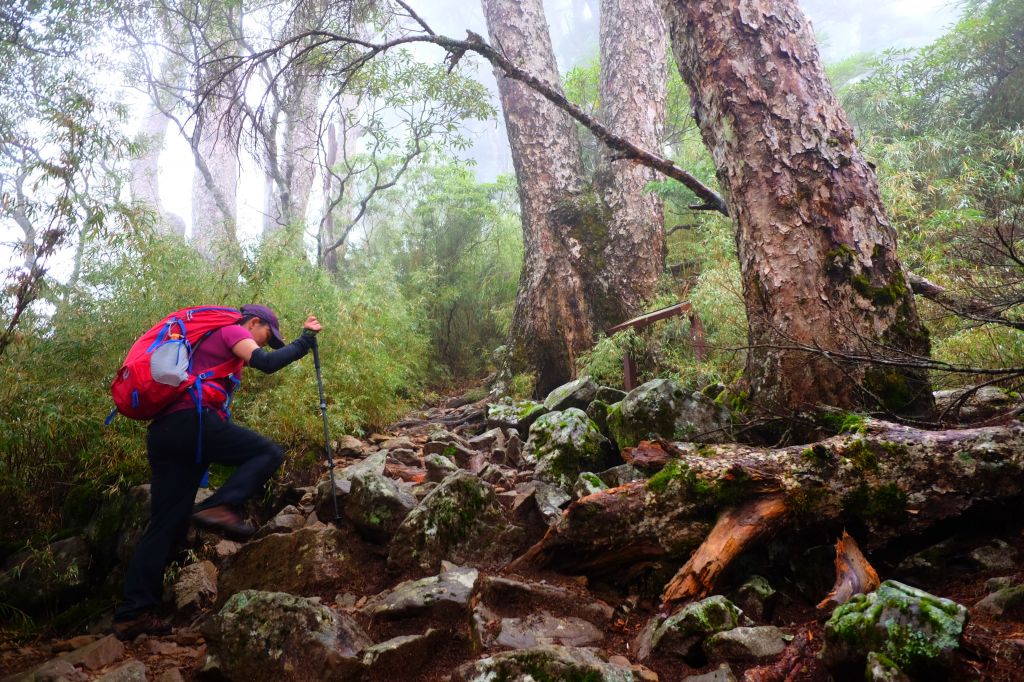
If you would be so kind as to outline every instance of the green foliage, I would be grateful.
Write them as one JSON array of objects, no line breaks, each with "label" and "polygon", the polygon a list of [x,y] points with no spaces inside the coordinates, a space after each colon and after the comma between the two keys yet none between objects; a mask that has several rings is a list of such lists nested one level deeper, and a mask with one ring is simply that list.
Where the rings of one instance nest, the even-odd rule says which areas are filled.
[{"label": "green foliage", "polygon": [[346,267],[347,276],[356,276],[383,268],[393,271],[399,294],[413,304],[429,338],[434,380],[477,378],[488,371],[493,349],[503,343],[511,317],[522,258],[522,243],[514,181],[505,176],[492,183],[478,183],[465,165],[442,159],[411,171],[400,182],[398,193],[373,205],[367,215],[374,226],[364,243],[351,250]]},{"label": "green foliage", "polygon": [[[285,336],[297,336],[307,314],[315,313],[325,326],[319,340],[332,433],[350,433],[388,423],[402,413],[427,375],[428,345],[416,312],[402,297],[392,272],[382,266],[341,287],[303,258],[260,249],[221,266],[210,266],[178,238],[136,239],[119,248],[96,243],[87,253],[80,286],[51,319],[33,318],[23,339],[9,349],[9,361],[0,366],[0,399],[9,407],[0,414],[0,500],[28,511],[60,500],[70,488],[90,481],[102,487],[117,488],[149,478],[144,455],[145,425],[120,417],[107,429],[101,423],[111,406],[108,383],[135,339],[172,310],[202,303],[237,306],[257,300],[277,310]],[[259,424],[260,431],[284,444],[295,457],[322,448],[322,431],[313,363],[309,358],[268,376],[249,369],[232,410],[241,424]]]}]

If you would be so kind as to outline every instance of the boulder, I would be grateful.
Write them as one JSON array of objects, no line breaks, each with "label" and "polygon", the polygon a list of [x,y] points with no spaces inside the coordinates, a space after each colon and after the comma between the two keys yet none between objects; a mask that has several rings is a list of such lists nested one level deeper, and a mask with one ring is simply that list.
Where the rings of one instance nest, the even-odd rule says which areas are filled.
[{"label": "boulder", "polygon": [[374,643],[351,617],[333,610],[314,600],[284,593],[247,590],[234,594],[217,613],[202,626],[208,648],[205,671],[217,671],[225,678],[235,680],[308,680],[312,679],[359,680],[366,670],[359,654]]},{"label": "boulder", "polygon": [[825,627],[825,643],[821,656],[829,667],[847,663],[863,663],[871,651],[883,654],[905,672],[913,676],[937,674],[950,665],[958,647],[967,616],[966,608],[949,600],[940,598],[895,581],[886,581],[874,592],[854,596],[847,603],[836,608]]},{"label": "boulder", "polygon": [[288,505],[280,510],[280,511],[258,530],[254,537],[257,538],[276,533],[288,533],[303,527],[306,525],[306,515],[301,510],[294,506]]},{"label": "boulder", "polygon": [[125,651],[125,647],[114,635],[109,635],[68,653],[61,655],[61,659],[77,666],[82,666],[89,670],[97,670],[107,666],[122,657]]},{"label": "boulder", "polygon": [[452,676],[452,682],[492,682],[496,680],[586,680],[590,682],[647,682],[658,677],[642,666],[633,666],[621,661],[611,661],[597,649],[556,646],[541,646],[535,648],[509,651],[465,664],[456,670]]},{"label": "boulder", "polygon": [[577,478],[576,482],[573,487],[572,494],[573,498],[578,499],[607,489],[608,487],[597,475],[591,472],[581,472]]},{"label": "boulder", "polygon": [[305,528],[288,534],[275,534],[246,544],[222,566],[218,582],[219,600],[222,602],[235,593],[247,589],[279,590],[299,595],[314,595],[351,581],[366,582],[368,573],[372,575],[363,558],[356,556],[354,550],[359,543],[340,529],[329,527],[322,529]]},{"label": "boulder", "polygon": [[617,487],[633,481],[641,480],[648,478],[641,471],[629,464],[622,464],[598,473],[599,478],[609,487]]},{"label": "boulder", "polygon": [[373,542],[384,543],[391,538],[407,515],[417,504],[416,498],[403,490],[392,480],[372,471],[361,471],[351,478],[351,489],[346,501],[344,513],[363,537]]},{"label": "boulder", "polygon": [[756,621],[763,621],[769,617],[772,604],[776,595],[775,590],[763,576],[754,575],[749,578],[737,591],[734,601],[746,615]]},{"label": "boulder", "polygon": [[81,593],[87,585],[91,563],[89,547],[85,540],[78,535],[51,543],[42,549],[20,552],[8,558],[3,567],[5,572],[0,573],[0,603],[5,603],[25,611],[33,612],[54,606]]},{"label": "boulder", "polygon": [[1003,571],[1010,572],[1016,570],[1018,551],[1007,542],[996,539],[989,544],[973,549],[968,556],[981,569],[987,571]]},{"label": "boulder", "polygon": [[423,618],[432,622],[468,621],[470,599],[478,579],[478,570],[471,568],[466,568],[443,562],[439,575],[401,583],[393,589],[370,598],[361,611],[376,623]]},{"label": "boulder", "polygon": [[542,415],[548,411],[543,404],[528,400],[513,401],[488,404],[487,413],[487,423],[489,427],[510,428],[516,430],[521,438],[526,438],[533,423]]},{"label": "boulder", "polygon": [[[988,386],[978,390],[965,401],[959,411],[959,419],[964,422],[974,421],[987,418],[1005,411],[1019,401],[1002,389],[994,386]],[[936,410],[939,414],[952,406],[955,401],[959,400],[967,389],[940,390],[934,393]]]},{"label": "boulder", "polygon": [[567,491],[571,489],[581,471],[602,471],[609,462],[610,444],[584,412],[574,407],[564,411],[548,413],[542,416],[531,426],[525,452],[526,460],[536,464],[535,473],[537,478],[559,486]]},{"label": "boulder", "polygon": [[636,446],[641,440],[665,439],[678,441],[721,442],[729,441],[731,420],[728,410],[701,393],[685,391],[671,379],[656,379],[631,390],[608,414],[608,427],[620,449]]},{"label": "boulder", "polygon": [[354,458],[362,457],[365,452],[365,447],[364,443],[354,436],[348,435],[343,435],[334,444],[335,448],[334,453],[337,457]]},{"label": "boulder", "polygon": [[185,566],[173,588],[176,607],[179,611],[196,611],[213,605],[217,599],[217,582],[218,570],[211,561],[202,561]]},{"label": "boulder", "polygon": [[495,427],[468,440],[468,445],[474,449],[481,450],[491,450],[497,448],[503,449],[506,444],[506,437],[504,431],[500,428]]},{"label": "boulder", "polygon": [[387,457],[395,462],[406,466],[417,467],[421,466],[420,456],[415,450],[402,448],[392,449],[387,451]]},{"label": "boulder", "polygon": [[742,611],[722,595],[715,595],[687,606],[669,617],[655,616],[647,624],[635,640],[633,647],[638,661],[644,661],[655,651],[674,654],[684,658],[691,656],[706,638],[717,633],[733,629],[743,624],[744,617]]},{"label": "boulder", "polygon": [[387,561],[388,569],[395,571],[414,569],[429,571],[437,570],[443,558],[458,563],[511,557],[519,547],[523,532],[507,522],[492,486],[468,472],[460,470],[447,477],[412,510],[399,527],[391,543]]},{"label": "boulder", "polygon": [[337,502],[339,513],[343,512],[344,504],[351,487],[352,478],[363,473],[374,473],[384,475],[387,454],[384,450],[368,455],[365,459],[350,466],[335,470],[334,475],[334,487],[329,478],[321,481],[317,484],[314,503],[316,513],[320,519],[335,519],[335,508],[332,493],[337,492]]},{"label": "boulder", "polygon": [[604,637],[603,631],[584,619],[572,616],[555,616],[545,610],[516,618],[502,618],[495,642],[498,646],[517,649],[528,649],[546,645],[559,645],[576,647],[598,645]]},{"label": "boulder", "polygon": [[468,443],[465,439],[458,435],[443,429],[432,431],[422,449],[423,455],[436,454],[443,454],[449,446],[458,446],[469,450],[476,449]]},{"label": "boulder", "polygon": [[404,635],[395,637],[366,648],[363,653],[362,660],[368,671],[371,680],[379,680],[390,682],[408,678],[410,671],[421,671],[436,656],[438,649],[448,644],[448,636],[443,630],[431,628],[422,634]]},{"label": "boulder", "polygon": [[711,660],[725,660],[763,661],[777,657],[786,647],[785,635],[779,628],[771,626],[745,627],[741,626],[714,634],[705,640],[704,649]]},{"label": "boulder", "polygon": [[569,504],[573,498],[566,491],[559,487],[538,481],[534,481],[520,486],[517,490],[518,494],[512,505],[512,516],[516,523],[529,525],[535,521],[539,521],[544,530],[558,522],[562,518],[563,507]]},{"label": "boulder", "polygon": [[550,412],[561,411],[571,408],[585,410],[590,403],[594,401],[599,387],[591,377],[584,376],[561,386],[550,392],[544,401],[544,408]]},{"label": "boulder", "polygon": [[606,603],[594,598],[584,591],[569,589],[541,582],[529,582],[494,576],[489,576],[480,580],[477,589],[481,603],[487,606],[500,615],[523,615],[530,612],[546,609],[558,614],[573,614],[601,628],[605,627],[611,620],[614,610]]},{"label": "boulder", "polygon": [[146,665],[141,661],[132,659],[126,662],[96,678],[96,682],[146,682]]},{"label": "boulder", "polygon": [[910,682],[910,678],[900,670],[896,664],[885,656],[876,652],[870,652],[867,657],[867,663],[864,678],[866,682]]},{"label": "boulder", "polygon": [[1024,620],[1024,585],[1018,585],[1001,588],[985,597],[975,605],[975,609],[997,620]]},{"label": "boulder", "polygon": [[424,460],[426,469],[426,480],[439,483],[445,478],[459,469],[458,465],[453,460],[440,454],[433,453],[426,456]]}]

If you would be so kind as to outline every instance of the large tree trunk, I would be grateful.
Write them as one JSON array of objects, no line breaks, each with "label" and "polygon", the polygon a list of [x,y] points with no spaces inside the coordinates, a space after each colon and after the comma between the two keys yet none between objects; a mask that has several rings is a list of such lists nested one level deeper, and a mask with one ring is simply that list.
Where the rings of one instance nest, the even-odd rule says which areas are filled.
[{"label": "large tree trunk", "polygon": [[794,0],[735,0],[717,3],[661,0],[680,72],[690,89],[693,106],[704,140],[712,153],[736,228],[749,330],[747,372],[753,397],[770,410],[788,411],[823,404],[852,408],[881,405],[897,413],[921,413],[932,407],[928,377],[919,371],[837,362],[835,358],[807,351],[814,348],[860,356],[906,353],[928,355],[929,339],[917,316],[913,297],[896,255],[896,239],[881,202],[875,175],[855,146],[853,132],[826,79],[809,23]]},{"label": "large tree trunk", "polygon": [[650,566],[650,562],[687,563],[665,597],[667,603],[712,592],[716,575],[747,546],[786,527],[807,527],[858,528],[862,542],[869,551],[918,534],[936,524],[959,517],[975,507],[1013,501],[1024,492],[1024,425],[1014,421],[1008,425],[962,430],[929,431],[868,419],[860,433],[833,437],[815,444],[773,450],[734,445],[665,444],[674,457],[660,472],[649,478],[588,496],[572,504],[544,538],[519,560],[574,574],[586,574],[618,579]]},{"label": "large tree trunk", "polygon": [[[533,368],[537,373],[536,393],[543,394],[574,376],[575,357],[592,344],[593,328],[585,284],[575,265],[589,242],[587,233],[593,217],[603,214],[594,198],[584,194],[580,148],[573,121],[543,97],[521,83],[504,78],[500,71],[495,71],[519,187],[524,239],[524,261],[510,333],[513,369]],[[556,87],[560,82],[541,0],[482,0],[491,40],[510,60]]]},{"label": "large tree trunk", "polygon": [[139,134],[145,147],[145,152],[130,162],[130,188],[133,199],[145,203],[154,209],[157,214],[156,228],[159,233],[185,235],[185,224],[181,217],[165,211],[159,195],[159,157],[164,145],[169,118],[152,105],[148,114],[145,118]]},{"label": "large tree trunk", "polygon": [[[594,302],[596,328],[602,330],[638,315],[653,295],[656,282],[664,267],[664,235],[662,202],[657,195],[645,191],[646,184],[659,177],[655,171],[627,160],[614,161],[609,149],[604,148],[595,184],[610,212],[606,243],[600,256],[604,266],[598,276],[602,300]],[[614,133],[627,138],[644,148],[657,151],[663,131],[666,107],[666,62],[667,42],[665,24],[654,0],[602,0],[600,7],[600,103],[603,122]]]},{"label": "large tree trunk", "polygon": [[196,165],[192,193],[192,241],[199,252],[209,259],[214,259],[220,246],[237,244],[236,229],[236,208],[239,164],[236,148],[220,124],[227,108],[227,101],[215,95],[209,97],[202,113],[198,118],[196,131],[192,140],[193,157]]}]

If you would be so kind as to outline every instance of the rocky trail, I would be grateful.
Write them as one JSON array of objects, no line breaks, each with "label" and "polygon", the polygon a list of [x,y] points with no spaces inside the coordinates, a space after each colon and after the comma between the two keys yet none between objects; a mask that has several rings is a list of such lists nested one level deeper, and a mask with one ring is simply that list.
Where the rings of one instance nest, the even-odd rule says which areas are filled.
[{"label": "rocky trail", "polygon": [[[277,484],[253,515],[261,529],[250,542],[236,543],[204,531],[191,531],[186,552],[168,574],[167,613],[173,615],[174,633],[122,643],[107,634],[111,617],[84,609],[91,594],[113,587],[145,520],[146,485],[96,511],[80,533],[51,545],[48,562],[32,556],[9,557],[0,580],[0,603],[30,605],[60,592],[67,607],[60,634],[0,645],[1,680],[501,680],[715,681],[738,680],[1016,680],[1024,657],[1024,521],[1019,514],[1020,484],[1013,479],[1024,451],[1018,422],[991,426],[995,411],[1009,409],[1005,396],[977,396],[966,410],[991,425],[957,431],[943,438],[868,420],[848,424],[818,444],[771,450],[731,444],[731,414],[711,397],[659,379],[625,394],[582,379],[555,390],[545,401],[491,404],[456,398],[414,414],[365,440],[342,436],[335,444],[334,485],[326,474],[312,485]],[[961,468],[944,478],[946,451]],[[918,490],[901,481],[909,476],[927,484]],[[949,480],[964,481],[964,490],[949,490]]]}]

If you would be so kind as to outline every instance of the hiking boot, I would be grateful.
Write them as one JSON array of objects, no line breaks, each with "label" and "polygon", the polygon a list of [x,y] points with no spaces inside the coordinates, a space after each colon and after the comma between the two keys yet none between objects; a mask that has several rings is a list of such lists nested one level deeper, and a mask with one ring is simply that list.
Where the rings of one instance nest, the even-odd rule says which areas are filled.
[{"label": "hiking boot", "polygon": [[240,540],[247,540],[256,532],[256,528],[251,524],[245,522],[237,512],[225,505],[199,510],[192,515],[192,521],[196,526],[219,532],[229,539]]},{"label": "hiking boot", "polygon": [[124,641],[133,640],[143,634],[159,636],[171,634],[172,629],[170,623],[159,618],[152,612],[147,611],[131,620],[121,621],[115,621],[113,627],[113,633],[118,640]]}]

